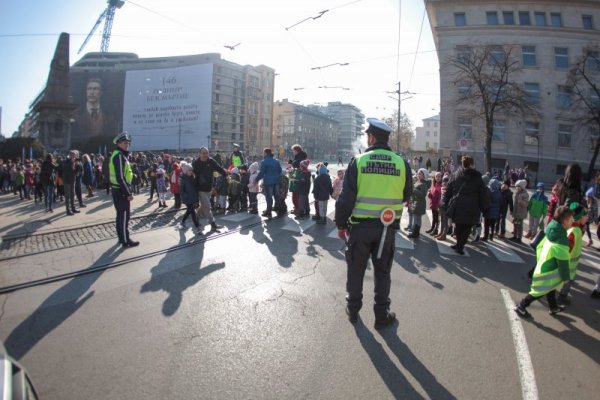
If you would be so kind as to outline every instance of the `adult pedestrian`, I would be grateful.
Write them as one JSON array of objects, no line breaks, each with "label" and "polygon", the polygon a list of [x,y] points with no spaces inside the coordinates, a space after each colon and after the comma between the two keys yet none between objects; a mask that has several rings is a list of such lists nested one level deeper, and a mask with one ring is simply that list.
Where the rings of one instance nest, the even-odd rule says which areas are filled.
[{"label": "adult pedestrian", "polygon": [[210,199],[213,182],[213,174],[216,172],[226,177],[226,172],[213,158],[209,157],[209,150],[205,147],[201,147],[199,151],[199,157],[191,164],[196,178],[196,186],[200,203],[198,218],[205,217],[211,225],[211,229],[214,231],[220,228],[216,223],[211,210]]},{"label": "adult pedestrian", "polygon": [[[451,246],[457,254],[463,255],[465,245],[472,227],[480,222],[481,213],[488,208],[489,200],[486,187],[483,182],[481,173],[474,168],[474,159],[470,156],[463,156],[461,161],[462,167],[455,172],[450,180],[446,191],[443,198],[443,205],[448,212],[448,216],[455,223],[456,244]],[[449,208],[452,198],[453,207]]]},{"label": "adult pedestrian", "polygon": [[239,150],[239,145],[235,143],[233,143],[233,150],[229,158],[230,161],[230,165],[232,165],[235,167],[239,167],[244,164],[245,164],[245,161],[243,153]]},{"label": "adult pedestrian", "polygon": [[46,212],[53,212],[53,206],[55,191],[55,179],[58,167],[54,162],[53,154],[48,153],[45,160],[43,162],[41,167],[40,178],[40,183],[42,184],[44,195],[45,208]]},{"label": "adult pedestrian", "polygon": [[110,158],[109,169],[109,178],[112,191],[113,201],[116,212],[116,229],[119,241],[123,248],[139,246],[139,242],[131,240],[129,232],[128,225],[130,218],[130,208],[133,197],[131,186],[133,176],[133,172],[130,164],[128,160],[131,136],[125,131],[116,136],[113,142],[117,147],[112,154]]},{"label": "adult pedestrian", "polygon": [[89,198],[94,197],[93,190],[94,173],[94,169],[90,158],[88,154],[84,154],[82,158],[83,164],[83,173],[82,182],[85,186],[88,192],[86,197]]},{"label": "adult pedestrian", "polygon": [[[278,160],[275,159],[271,148],[265,148],[263,151],[263,160],[260,165],[260,169],[255,181],[263,180],[263,186],[267,205],[267,209],[261,214],[270,219],[272,218],[273,204],[277,207],[280,203],[280,192],[279,188],[280,178],[282,172],[282,168]],[[277,210],[282,210],[278,206]],[[277,212],[281,214],[281,211]]]},{"label": "adult pedestrian", "polygon": [[[375,118],[367,118],[369,126],[367,130],[369,147],[361,154],[350,161],[346,172],[342,191],[336,203],[335,214],[335,222],[338,228],[338,236],[346,242],[347,280],[346,284],[347,296],[346,313],[351,323],[358,321],[358,313],[362,306],[363,280],[369,257],[374,267],[375,304],[374,308],[376,329],[389,325],[396,319],[395,313],[390,311],[390,302],[389,295],[391,284],[390,274],[395,250],[395,235],[399,227],[403,203],[410,198],[412,173],[409,165],[403,158],[393,152],[388,144],[390,134],[392,130],[387,124]],[[385,209],[391,209],[396,213],[393,222],[387,228],[381,221],[381,215]],[[377,254],[380,246],[382,246],[381,255]],[[384,233],[385,237],[384,243],[380,243]]]},{"label": "adult pedestrian", "polygon": [[292,201],[294,208],[292,212],[298,215],[300,209],[299,206],[299,200],[300,194],[297,189],[297,181],[300,177],[301,172],[300,165],[301,161],[308,159],[308,155],[302,148],[300,144],[294,144],[291,148],[294,155],[294,159],[289,161],[293,168],[292,175],[290,182],[290,192],[292,192]]},{"label": "adult pedestrian", "polygon": [[62,164],[61,170],[64,189],[65,199],[66,214],[70,216],[80,212],[80,211],[75,208],[75,183],[77,176],[77,159],[78,155],[76,150],[71,150],[67,159]]}]

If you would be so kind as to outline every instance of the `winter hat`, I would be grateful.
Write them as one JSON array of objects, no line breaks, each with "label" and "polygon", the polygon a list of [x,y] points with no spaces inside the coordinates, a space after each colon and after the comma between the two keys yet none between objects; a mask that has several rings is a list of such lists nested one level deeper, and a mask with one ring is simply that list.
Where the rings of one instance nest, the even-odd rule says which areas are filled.
[{"label": "winter hat", "polygon": [[165,171],[163,168],[159,167],[156,172],[158,175],[162,175],[166,172]]},{"label": "winter hat", "polygon": [[594,198],[595,197],[594,192],[594,187],[590,187],[586,192],[585,194],[587,198],[588,197]]},{"label": "winter hat", "polygon": [[248,166],[245,164],[243,164],[239,166],[238,169],[244,171],[248,171]]},{"label": "winter hat", "polygon": [[184,161],[182,162],[181,163],[181,169],[184,174],[188,174],[186,173],[190,170],[192,170],[192,165]]},{"label": "winter hat", "polygon": [[438,171],[435,174],[435,179],[440,179],[440,181],[443,175],[442,172]]},{"label": "winter hat", "polygon": [[578,221],[579,220],[585,215],[587,215],[587,211],[586,207],[582,204],[577,202],[572,202],[569,206],[569,210],[573,211],[574,215],[573,214],[574,221]]},{"label": "winter hat", "polygon": [[493,190],[499,190],[501,186],[501,182],[499,180],[495,179],[491,179],[489,183],[489,187]]},{"label": "winter hat", "polygon": [[527,181],[525,180],[518,180],[515,184],[516,187],[520,187],[522,189],[526,189],[527,183]]},{"label": "winter hat", "polygon": [[239,174],[239,169],[236,167],[234,167],[231,171],[232,174]]},{"label": "winter hat", "polygon": [[319,171],[318,171],[321,176],[321,174],[323,175],[328,174],[328,170],[326,166],[324,165],[322,165],[319,169]]},{"label": "winter hat", "polygon": [[250,173],[254,173],[258,171],[259,166],[257,162],[253,162],[249,167],[249,171]]},{"label": "winter hat", "polygon": [[539,188],[544,189],[545,189],[545,184],[542,182],[538,182],[536,186],[539,190]]},{"label": "winter hat", "polygon": [[419,172],[422,172],[425,180],[429,179],[429,174],[428,170],[424,168],[420,168],[417,173],[417,177]]},{"label": "winter hat", "polygon": [[490,181],[490,176],[488,174],[484,174],[483,176],[482,174],[482,179],[485,185],[488,185]]},{"label": "winter hat", "polygon": [[442,182],[444,183],[448,183],[449,181],[449,177],[448,175],[444,175],[443,179],[442,177]]},{"label": "winter hat", "polygon": [[309,163],[310,165],[310,160],[306,159],[308,160],[304,160],[300,162],[300,167],[304,169],[308,169]]}]

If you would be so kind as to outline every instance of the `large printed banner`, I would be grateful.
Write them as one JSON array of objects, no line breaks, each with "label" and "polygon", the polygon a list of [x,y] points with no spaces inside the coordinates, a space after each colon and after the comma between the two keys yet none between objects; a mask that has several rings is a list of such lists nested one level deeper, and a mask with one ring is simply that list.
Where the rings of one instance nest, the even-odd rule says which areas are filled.
[{"label": "large printed banner", "polygon": [[123,114],[123,128],[132,135],[131,150],[196,149],[202,146],[209,146],[211,126],[211,105],[213,64],[200,64],[196,65],[174,68],[147,70],[131,70],[126,72]]}]

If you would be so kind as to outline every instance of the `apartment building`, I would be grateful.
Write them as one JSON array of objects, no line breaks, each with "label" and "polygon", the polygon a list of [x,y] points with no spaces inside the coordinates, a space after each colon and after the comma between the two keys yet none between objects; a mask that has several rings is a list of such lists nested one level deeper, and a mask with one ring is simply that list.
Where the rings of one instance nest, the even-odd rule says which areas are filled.
[{"label": "apartment building", "polygon": [[412,146],[412,150],[420,152],[433,151],[438,152],[440,141],[440,115],[436,115],[422,120],[424,126],[420,127],[416,127],[416,132]]},{"label": "apartment building", "polygon": [[474,155],[478,167],[483,169],[484,121],[473,117],[467,106],[457,102],[461,88],[454,84],[456,71],[446,60],[472,46],[510,46],[516,51],[522,68],[513,78],[526,91],[531,102],[537,105],[540,114],[523,116],[502,114],[496,116],[492,146],[492,164],[489,169],[503,168],[507,162],[513,167],[527,166],[539,179],[550,182],[563,173],[568,163],[577,162],[586,170],[592,154],[592,145],[599,132],[577,123],[577,117],[581,111],[572,107],[572,96],[564,87],[568,71],[585,46],[600,43],[600,0],[540,1],[425,0],[427,11],[440,61],[441,108],[440,119],[440,147],[444,155],[457,159],[464,152]]}]

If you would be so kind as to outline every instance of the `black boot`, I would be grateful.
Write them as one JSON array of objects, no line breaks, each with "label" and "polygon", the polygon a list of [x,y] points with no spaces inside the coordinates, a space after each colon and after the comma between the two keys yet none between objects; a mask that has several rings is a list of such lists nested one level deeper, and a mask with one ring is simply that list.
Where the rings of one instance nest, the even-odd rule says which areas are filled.
[{"label": "black boot", "polygon": [[411,238],[419,238],[420,234],[420,227],[419,225],[415,225],[412,232],[406,237]]}]

